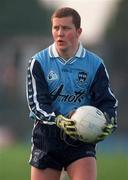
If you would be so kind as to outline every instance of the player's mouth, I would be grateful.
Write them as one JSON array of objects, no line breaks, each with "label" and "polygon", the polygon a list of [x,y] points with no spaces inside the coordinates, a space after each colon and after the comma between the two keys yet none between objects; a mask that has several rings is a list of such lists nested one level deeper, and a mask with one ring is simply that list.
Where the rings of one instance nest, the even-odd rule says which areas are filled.
[{"label": "player's mouth", "polygon": [[66,42],[62,40],[57,40],[57,44],[62,45]]}]

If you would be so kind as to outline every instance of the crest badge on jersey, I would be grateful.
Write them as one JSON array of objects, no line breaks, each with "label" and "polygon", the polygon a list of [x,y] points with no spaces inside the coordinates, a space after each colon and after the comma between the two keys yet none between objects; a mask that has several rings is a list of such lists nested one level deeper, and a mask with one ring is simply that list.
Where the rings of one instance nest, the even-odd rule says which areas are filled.
[{"label": "crest badge on jersey", "polygon": [[47,77],[49,81],[50,80],[57,80],[58,78],[57,74],[53,71],[50,71]]},{"label": "crest badge on jersey", "polygon": [[79,71],[78,76],[79,83],[84,83],[86,81],[87,77],[87,73],[85,72],[80,72]]}]

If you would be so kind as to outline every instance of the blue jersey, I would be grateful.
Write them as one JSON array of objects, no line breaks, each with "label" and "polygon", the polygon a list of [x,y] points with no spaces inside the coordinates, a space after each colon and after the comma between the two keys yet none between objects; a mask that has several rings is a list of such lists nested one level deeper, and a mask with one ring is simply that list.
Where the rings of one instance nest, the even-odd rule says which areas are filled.
[{"label": "blue jersey", "polygon": [[115,97],[110,88],[109,77],[105,66],[102,59],[93,53],[87,50],[80,44],[79,48],[75,56],[67,60],[65,60],[59,56],[53,43],[52,45],[36,54],[32,58],[29,62],[27,78],[27,97],[30,110],[36,117],[37,119],[42,120],[45,118],[49,119],[59,114],[62,114],[66,116],[72,111],[83,105],[90,105],[94,106],[98,108],[103,112],[108,113],[110,117],[116,117],[117,101]]}]

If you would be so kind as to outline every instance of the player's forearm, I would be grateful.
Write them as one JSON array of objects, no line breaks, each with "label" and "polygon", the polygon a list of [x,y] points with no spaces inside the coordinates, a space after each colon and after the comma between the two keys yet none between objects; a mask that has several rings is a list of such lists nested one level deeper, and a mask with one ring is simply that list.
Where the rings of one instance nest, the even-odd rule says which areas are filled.
[{"label": "player's forearm", "polygon": [[110,90],[109,76],[108,76],[106,68],[105,67],[102,63],[98,70],[95,76],[94,82],[92,84],[91,91],[90,89],[93,98],[92,103],[92,105],[100,109],[103,113],[107,113],[110,119],[113,118],[115,119],[115,124],[117,124],[117,112],[118,102],[113,93],[111,89]]},{"label": "player's forearm", "polygon": [[48,88],[47,83],[45,79],[40,65],[39,62],[33,59],[29,62],[29,63],[27,75],[27,99],[29,108],[33,115],[36,119],[43,120],[48,119],[48,120],[55,116],[54,109],[53,111],[52,105],[52,101],[50,96],[48,92]]}]

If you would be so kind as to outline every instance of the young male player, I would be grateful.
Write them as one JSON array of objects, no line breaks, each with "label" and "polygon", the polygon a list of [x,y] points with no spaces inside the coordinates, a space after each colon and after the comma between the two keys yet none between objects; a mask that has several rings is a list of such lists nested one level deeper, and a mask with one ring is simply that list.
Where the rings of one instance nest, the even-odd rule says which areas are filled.
[{"label": "young male player", "polygon": [[79,41],[79,38],[82,32],[80,16],[76,10],[66,7],[67,8],[62,8],[55,11],[51,18],[52,26],[52,32],[54,43],[47,48],[35,54],[29,62],[27,80],[27,93],[28,103],[30,110],[30,114],[35,120],[32,137],[32,150],[30,159],[31,169],[31,180],[59,180],[60,178],[62,168],[65,168],[71,180],[96,180],[96,162],[95,155],[96,157],[95,143],[86,143],[79,139],[79,136],[75,127],[75,123],[70,118],[72,112],[79,107],[83,105],[91,105],[97,107],[103,112],[107,114],[107,118],[108,124],[102,134],[97,140],[97,142],[104,139],[107,136],[112,133],[116,126],[116,115],[117,101],[110,88],[108,73],[102,59],[93,53],[84,48]]}]

